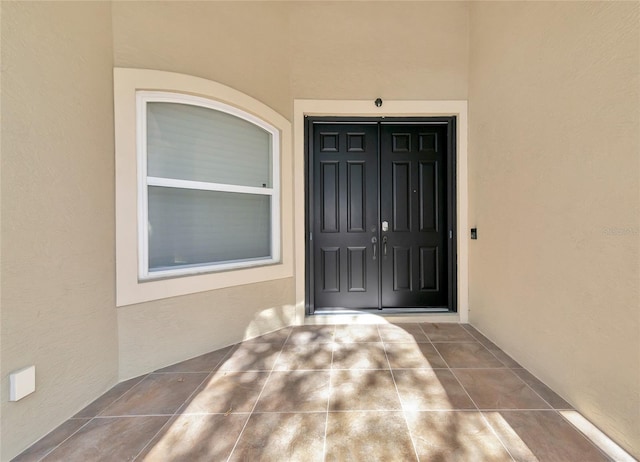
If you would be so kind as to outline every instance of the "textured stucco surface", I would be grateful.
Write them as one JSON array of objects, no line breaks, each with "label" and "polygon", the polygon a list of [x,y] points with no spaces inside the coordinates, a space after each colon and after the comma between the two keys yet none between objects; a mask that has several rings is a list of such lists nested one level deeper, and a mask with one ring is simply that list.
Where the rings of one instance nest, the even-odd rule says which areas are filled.
[{"label": "textured stucco surface", "polygon": [[[2,460],[9,459],[102,393],[115,382],[290,323],[293,318],[294,279],[284,279],[115,308],[114,239],[113,66],[149,68],[183,73],[218,81],[258,99],[291,120],[294,98],[339,99],[466,99],[470,100],[470,223],[479,227],[479,240],[470,242],[470,307],[471,321],[638,457],[640,418],[639,210],[638,3],[333,2],[131,2],[21,3],[2,2],[2,115],[0,340]],[[37,365],[37,392],[18,403],[6,403],[9,371],[32,364]]]},{"label": "textured stucco surface", "polygon": [[293,294],[293,279],[289,278],[244,286],[240,286],[156,301],[118,309],[119,339],[121,355],[120,368],[120,379],[124,380],[138,375],[143,371],[151,371],[237,342],[246,338],[251,338],[292,324],[294,319]]},{"label": "textured stucco surface", "polygon": [[470,63],[470,225],[478,227],[478,240],[470,243],[470,321],[580,410],[585,416],[640,458],[640,190],[640,99],[640,63],[639,6],[637,2],[478,3],[471,5]]},{"label": "textured stucco surface", "polygon": [[319,99],[363,99],[372,101],[376,98],[406,100],[449,100],[466,99],[468,84],[468,5],[464,2],[393,2],[294,2],[291,7],[291,22],[292,90],[294,98]]},{"label": "textured stucco surface", "polygon": [[[393,3],[335,2],[118,2],[113,4],[114,66],[145,68],[184,73],[213,80],[235,88],[265,103],[291,120],[294,98],[361,98],[464,99],[467,86],[467,9],[465,3],[407,3],[400,9]],[[256,327],[272,331],[283,322],[293,323],[295,298],[293,280],[279,280],[250,287],[231,288],[118,308],[120,379],[131,377],[179,360],[197,355],[256,334]],[[408,27],[421,31],[415,40],[408,41]],[[382,24],[385,32],[383,41],[377,38]],[[438,40],[442,47],[432,46]]]},{"label": "textured stucco surface", "polygon": [[287,118],[291,116],[288,17],[288,6],[286,2],[194,2],[171,1],[153,2],[113,2],[114,63],[118,67],[144,68],[183,73],[212,80],[229,86],[263,102]]},{"label": "textured stucco surface", "polygon": [[[7,460],[112,386],[117,379],[118,355],[114,284],[114,256],[112,52],[110,5],[103,3],[20,3],[2,2],[2,252],[1,385],[0,389],[2,444],[1,460]],[[30,365],[36,365],[36,392],[16,403],[8,402],[9,372]]]},{"label": "textured stucco surface", "polygon": [[[112,5],[113,23],[114,65],[120,67],[146,68],[187,74],[212,80],[229,86],[261,101],[289,119],[291,111],[288,18],[288,5],[284,3],[260,2],[117,2]],[[293,283],[291,279],[281,279],[250,286],[241,286],[127,306],[118,308],[120,379],[132,377],[180,360],[198,355],[257,334],[258,324],[265,332],[293,323]],[[293,223],[283,223],[283,227],[291,227]]]}]

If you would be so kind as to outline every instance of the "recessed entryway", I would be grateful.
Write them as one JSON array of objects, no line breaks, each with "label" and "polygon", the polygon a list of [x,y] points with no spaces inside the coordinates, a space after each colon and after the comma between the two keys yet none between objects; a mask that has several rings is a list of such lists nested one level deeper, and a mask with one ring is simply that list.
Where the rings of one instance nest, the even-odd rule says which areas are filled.
[{"label": "recessed entryway", "polygon": [[[467,322],[469,313],[469,272],[468,209],[469,205],[468,190],[468,102],[461,100],[442,101],[412,100],[384,100],[383,106],[377,107],[373,100],[324,100],[294,99],[294,136],[293,140],[294,164],[294,213],[295,261],[294,265],[295,283],[295,324],[302,324],[361,322],[377,322],[378,316],[383,316],[387,322],[422,322],[428,319],[432,322]],[[385,310],[353,311],[343,310],[337,313],[327,310],[323,313],[316,311],[310,316],[306,273],[307,261],[306,247],[308,222],[307,209],[307,195],[305,179],[308,173],[307,158],[307,147],[305,143],[305,125],[308,117],[362,117],[383,118],[400,117],[404,118],[419,117],[456,117],[456,133],[455,137],[456,151],[456,185],[457,265],[456,271],[457,287],[456,291],[457,311],[444,313],[424,313],[418,309],[409,312],[397,313],[390,309]]]}]

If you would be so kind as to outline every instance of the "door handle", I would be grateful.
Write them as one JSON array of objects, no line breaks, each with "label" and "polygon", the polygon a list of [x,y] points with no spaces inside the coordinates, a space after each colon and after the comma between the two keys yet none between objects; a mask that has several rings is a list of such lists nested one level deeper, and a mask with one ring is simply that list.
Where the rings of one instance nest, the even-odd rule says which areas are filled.
[{"label": "door handle", "polygon": [[383,255],[386,256],[387,254],[387,236],[385,236],[382,238],[383,250]]},{"label": "door handle", "polygon": [[371,240],[372,244],[373,260],[376,260],[377,256],[377,239],[376,237],[372,237]]}]

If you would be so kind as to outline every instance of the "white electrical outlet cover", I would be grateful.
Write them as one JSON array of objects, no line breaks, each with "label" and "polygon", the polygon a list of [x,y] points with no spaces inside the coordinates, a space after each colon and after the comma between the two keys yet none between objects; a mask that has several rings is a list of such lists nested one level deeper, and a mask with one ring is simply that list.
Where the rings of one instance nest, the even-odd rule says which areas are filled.
[{"label": "white electrical outlet cover", "polygon": [[10,374],[10,394],[9,401],[17,401],[34,392],[35,390],[35,366],[30,366]]}]

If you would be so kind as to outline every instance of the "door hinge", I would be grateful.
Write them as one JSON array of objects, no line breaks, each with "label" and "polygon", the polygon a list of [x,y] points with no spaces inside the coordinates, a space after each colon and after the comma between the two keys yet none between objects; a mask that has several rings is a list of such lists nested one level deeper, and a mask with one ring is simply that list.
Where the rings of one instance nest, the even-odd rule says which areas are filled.
[{"label": "door hinge", "polygon": [[451,229],[449,232],[449,238],[452,239],[453,235],[453,233]]},{"label": "door hinge", "polygon": [[312,241],[312,234],[310,231],[309,236],[309,241]]}]

